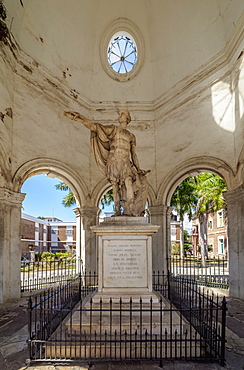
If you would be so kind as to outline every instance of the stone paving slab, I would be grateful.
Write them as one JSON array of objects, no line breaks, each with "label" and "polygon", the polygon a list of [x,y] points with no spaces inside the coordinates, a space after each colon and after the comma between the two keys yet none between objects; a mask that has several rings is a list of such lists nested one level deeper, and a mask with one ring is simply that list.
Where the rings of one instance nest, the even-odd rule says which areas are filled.
[{"label": "stone paving slab", "polygon": [[[82,362],[65,365],[58,363],[34,363],[28,368],[25,362],[28,357],[27,341],[28,337],[27,322],[28,318],[27,309],[27,298],[21,298],[21,299],[5,303],[0,305],[0,370],[99,370],[160,370],[159,362],[147,362],[149,361],[138,362],[134,361],[130,362],[97,362],[93,364]],[[240,300],[231,298],[227,298],[227,321],[226,336],[227,340],[226,349],[226,358],[227,362],[224,368],[215,363],[205,363],[178,361],[162,361],[162,368],[170,370],[204,370],[222,370],[226,369],[231,370],[244,370],[244,340],[243,336],[244,320],[244,302]]]}]

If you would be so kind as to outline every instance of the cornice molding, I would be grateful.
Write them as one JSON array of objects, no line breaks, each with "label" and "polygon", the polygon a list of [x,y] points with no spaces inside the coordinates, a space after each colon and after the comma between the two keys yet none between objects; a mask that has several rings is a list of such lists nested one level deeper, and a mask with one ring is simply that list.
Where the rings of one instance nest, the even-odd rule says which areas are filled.
[{"label": "cornice molding", "polygon": [[[241,55],[244,48],[244,13],[242,13],[232,35],[224,48],[207,63],[201,67],[191,75],[183,79],[169,90],[157,98],[153,101],[126,101],[126,107],[140,120],[141,113],[148,114],[148,120],[160,120],[164,116],[190,100],[196,97],[215,83],[231,73],[235,65],[237,60]],[[0,53],[4,59],[9,64],[16,76],[22,78],[26,83],[31,84],[33,88],[40,90],[52,99],[71,108],[79,109],[90,117],[102,122],[105,116],[100,113],[106,112],[106,123],[114,122],[114,112],[125,107],[121,102],[102,101],[104,102],[90,100],[86,97],[76,94],[76,91],[71,89],[62,79],[52,75],[50,71],[35,61],[21,49],[12,36],[8,41],[8,45],[4,45]],[[9,46],[12,56],[6,51]]]},{"label": "cornice molding", "polygon": [[21,206],[26,194],[22,193],[17,193],[5,188],[0,188],[0,202],[4,204],[5,203],[6,203],[10,205],[15,205],[20,207]]}]

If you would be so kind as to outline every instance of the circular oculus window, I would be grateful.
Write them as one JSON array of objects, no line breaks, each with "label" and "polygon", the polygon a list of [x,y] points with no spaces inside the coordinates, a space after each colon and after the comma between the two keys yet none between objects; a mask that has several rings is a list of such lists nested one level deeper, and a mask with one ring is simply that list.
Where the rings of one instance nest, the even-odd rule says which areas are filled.
[{"label": "circular oculus window", "polygon": [[144,41],[141,33],[135,24],[127,19],[121,18],[116,20],[111,24],[107,28],[102,36],[100,46],[100,55],[102,64],[105,70],[110,77],[118,81],[123,82],[130,80],[133,77],[137,75],[141,68],[144,60]]},{"label": "circular oculus window", "polygon": [[110,66],[114,71],[118,73],[123,74],[130,72],[135,66],[137,61],[137,48],[135,42],[130,35],[122,34],[114,35],[109,44],[108,51],[108,61]]}]

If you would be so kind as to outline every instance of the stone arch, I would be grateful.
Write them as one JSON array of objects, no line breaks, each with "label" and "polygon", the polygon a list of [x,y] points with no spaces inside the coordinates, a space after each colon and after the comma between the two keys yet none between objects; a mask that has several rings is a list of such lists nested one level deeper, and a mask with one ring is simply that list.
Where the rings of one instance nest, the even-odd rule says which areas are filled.
[{"label": "stone arch", "polygon": [[89,193],[87,187],[81,178],[72,168],[57,160],[44,158],[39,158],[28,161],[18,168],[13,177],[13,191],[19,192],[24,182],[29,178],[35,175],[41,174],[52,175],[49,177],[58,177],[68,185],[72,190],[75,196],[78,206],[85,203]]},{"label": "stone arch", "polygon": [[206,156],[204,157],[195,157],[183,162],[176,167],[174,169],[164,180],[160,187],[157,198],[157,204],[163,204],[169,206],[172,195],[176,187],[186,178],[190,176],[195,176],[203,172],[210,172],[215,174],[223,178],[226,183],[228,190],[232,189],[236,187],[237,183],[236,175],[232,169],[223,161],[213,157]]}]

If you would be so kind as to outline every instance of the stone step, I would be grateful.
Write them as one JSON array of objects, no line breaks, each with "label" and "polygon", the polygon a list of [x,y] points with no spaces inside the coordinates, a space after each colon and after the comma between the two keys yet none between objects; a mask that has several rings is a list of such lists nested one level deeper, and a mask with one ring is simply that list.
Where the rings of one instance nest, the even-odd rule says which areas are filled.
[{"label": "stone step", "polygon": [[87,312],[80,317],[80,311],[75,311],[71,319],[67,321],[66,326],[69,334],[76,333],[105,332],[113,334],[116,329],[117,333],[128,331],[126,333],[134,333],[136,330],[144,333],[146,330],[155,334],[160,334],[161,330],[164,332],[165,330],[175,332],[175,330],[182,332],[189,328],[189,324],[174,311],[170,316],[169,312],[161,314],[156,312],[152,316],[148,313],[143,312],[141,316],[134,312],[129,315],[104,315],[101,317],[98,315],[94,315],[90,316]]},{"label": "stone step", "polygon": [[49,343],[45,346],[46,358],[82,359],[128,359],[149,358],[153,359],[164,358],[183,358],[190,355],[190,346],[191,348],[191,358],[205,356],[205,349],[203,345],[200,345],[200,337],[194,339],[198,339],[194,346],[191,346],[190,342],[185,340],[178,342],[173,335],[171,343],[169,342],[170,336],[154,337],[152,341],[149,341],[149,336],[136,336],[128,337],[112,336],[86,336],[83,340],[79,337],[76,338],[77,342],[71,342],[67,341],[66,344],[57,342],[53,344]]}]

